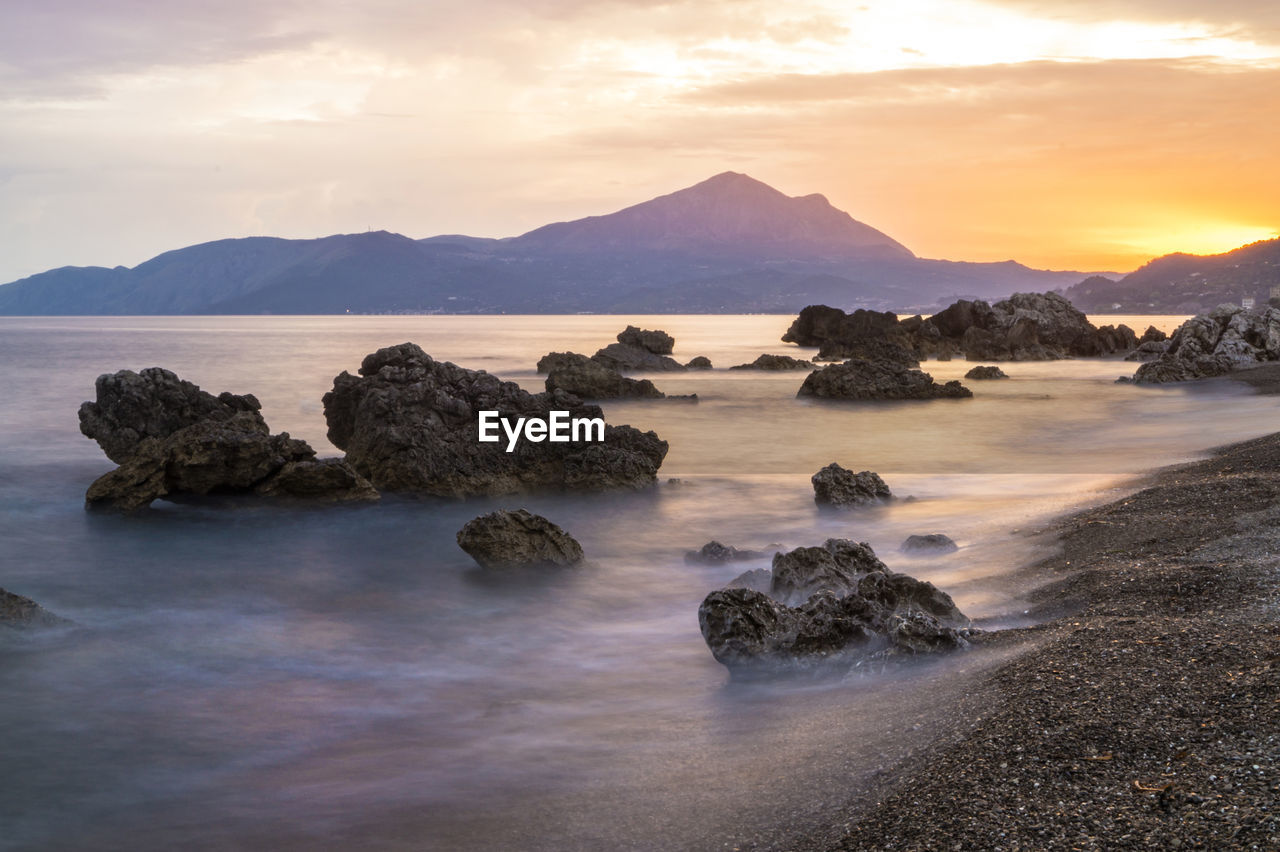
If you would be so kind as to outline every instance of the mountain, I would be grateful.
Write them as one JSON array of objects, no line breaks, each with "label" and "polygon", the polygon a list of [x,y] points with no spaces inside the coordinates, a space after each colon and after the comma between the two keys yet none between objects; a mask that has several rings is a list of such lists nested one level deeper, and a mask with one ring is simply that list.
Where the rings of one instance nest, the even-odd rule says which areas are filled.
[{"label": "mountain", "polygon": [[1033,270],[1014,262],[972,263],[922,259],[885,234],[835,208],[822,195],[791,197],[747,176],[728,171],[693,186],[610,214],[552,224],[506,240],[446,235],[417,240],[384,231],[301,240],[262,237],[221,240],[169,251],[133,268],[63,267],[0,286],[0,315],[131,314],[295,314],[412,312],[487,313],[795,312],[811,303],[893,310],[928,309],[962,298],[1000,298],[1014,291],[1059,289],[1082,278],[1082,273]]},{"label": "mountain", "polygon": [[1118,280],[1097,276],[1090,277],[1067,289],[1064,294],[1080,309],[1087,312],[1121,312],[1194,314],[1227,302],[1239,304],[1246,298],[1254,299],[1256,305],[1266,305],[1274,288],[1280,288],[1280,238],[1253,243],[1222,254],[1202,256],[1178,253],[1160,257]]}]

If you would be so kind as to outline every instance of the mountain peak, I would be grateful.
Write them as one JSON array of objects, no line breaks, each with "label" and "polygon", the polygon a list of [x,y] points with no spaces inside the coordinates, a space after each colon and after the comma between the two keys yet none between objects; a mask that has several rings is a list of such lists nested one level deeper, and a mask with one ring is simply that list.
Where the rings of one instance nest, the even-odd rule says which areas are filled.
[{"label": "mountain peak", "polygon": [[695,254],[791,257],[798,259],[831,258],[911,258],[912,253],[893,239],[832,206],[821,193],[793,198],[746,174],[727,170],[687,188],[609,214],[545,226],[515,239],[517,243],[534,248],[584,252],[610,251],[619,249],[677,251]]}]

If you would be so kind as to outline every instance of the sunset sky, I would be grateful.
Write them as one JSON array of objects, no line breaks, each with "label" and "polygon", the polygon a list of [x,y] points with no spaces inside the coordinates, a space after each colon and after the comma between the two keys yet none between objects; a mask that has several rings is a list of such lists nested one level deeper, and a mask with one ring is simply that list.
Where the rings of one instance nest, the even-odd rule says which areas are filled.
[{"label": "sunset sky", "polygon": [[904,0],[863,2],[495,0],[188,0],[49,0],[0,6],[0,282],[60,265],[134,265],[161,251],[211,239],[256,235],[307,237],[382,228],[418,238],[446,232],[508,237],[552,221],[608,212],[734,169],[796,196],[821,191],[836,205],[925,256],[965,260],[1016,260],[1042,267],[1127,270],[1169,250],[1212,252],[1276,235],[1280,222],[1280,4],[1271,0],[1102,0]]}]

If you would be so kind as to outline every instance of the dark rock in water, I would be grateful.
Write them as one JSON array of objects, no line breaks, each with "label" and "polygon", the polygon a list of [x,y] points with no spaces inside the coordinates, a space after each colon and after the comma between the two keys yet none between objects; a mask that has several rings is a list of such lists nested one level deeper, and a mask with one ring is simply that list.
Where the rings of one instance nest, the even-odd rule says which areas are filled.
[{"label": "dark rock in water", "polygon": [[536,369],[538,373],[543,374],[551,372],[552,369],[562,366],[571,366],[579,363],[579,359],[588,357],[572,352],[551,352],[544,356],[537,362]]},{"label": "dark rock in water", "polygon": [[1135,349],[1140,344],[1135,332],[1124,323],[1117,326],[1106,325],[1097,328],[1098,344],[1102,354],[1114,352],[1123,352]]},{"label": "dark rock in water", "polygon": [[978,380],[984,380],[1007,379],[1008,375],[1003,370],[997,366],[975,366],[968,371],[965,375],[965,379]]},{"label": "dark rock in water", "polygon": [[854,358],[876,362],[907,369],[919,366],[919,359],[911,348],[898,340],[880,336],[873,336],[849,341],[825,342],[815,357],[817,361],[837,361]]},{"label": "dark rock in water", "polygon": [[[776,566],[773,587],[790,589],[786,601],[760,590],[758,578],[745,575],[736,586],[709,593],[699,608],[699,627],[714,657],[736,677],[795,671],[824,671],[845,668],[865,659],[938,652],[963,647],[972,633],[969,620],[955,606],[950,597],[929,583],[886,571],[867,546],[836,540],[821,548],[801,548],[792,559],[780,553],[774,563],[787,571],[787,580],[780,583]],[[845,550],[844,556],[836,556],[831,548]]]},{"label": "dark rock in water", "polygon": [[[574,353],[552,353],[557,357],[545,381],[546,391],[562,390],[584,399],[641,398],[661,398],[665,396],[649,379],[640,380],[624,377],[618,372],[585,356]],[[539,362],[540,366],[552,356],[548,356]]]},{"label": "dark rock in water", "polygon": [[376,351],[364,359],[357,377],[343,372],[323,399],[330,442],[347,452],[346,461],[381,490],[455,497],[510,494],[542,489],[588,491],[643,488],[652,484],[669,446],[655,434],[624,426],[605,426],[603,443],[519,441],[513,452],[506,452],[506,442],[478,443],[478,411],[493,410],[513,422],[520,417],[547,418],[552,410],[568,412],[571,418],[604,418],[600,409],[560,390],[533,395],[490,374],[433,359],[414,344],[406,343]]},{"label": "dark rock in water", "polygon": [[881,477],[870,471],[855,473],[833,462],[814,474],[811,479],[815,494],[815,502],[821,505],[844,506],[853,506],[888,501],[892,496],[890,490]]},{"label": "dark rock in water", "polygon": [[1280,309],[1268,308],[1265,312],[1257,313],[1228,304],[1187,320],[1174,332],[1165,351],[1155,360],[1140,366],[1134,376],[1136,383],[1168,383],[1215,376],[1280,359]]},{"label": "dark rock in water", "polygon": [[686,367],[668,356],[656,354],[644,348],[621,343],[613,343],[599,350],[592,356],[592,360],[612,369],[620,371],[684,371]]},{"label": "dark rock in water", "polygon": [[790,356],[780,355],[762,354],[751,363],[738,365],[728,368],[734,370],[756,369],[776,371],[798,369],[812,369],[815,365],[807,360],[797,359]]},{"label": "dark rock in water", "polygon": [[584,555],[580,544],[561,528],[544,517],[520,509],[512,511],[503,510],[480,516],[467,523],[457,534],[457,545],[484,568],[504,568],[540,565],[573,565],[582,561]]},{"label": "dark rock in water", "polygon": [[724,564],[728,562],[760,558],[767,555],[763,552],[747,550],[740,550],[731,546],[726,546],[715,540],[707,543],[699,551],[686,551],[685,558],[686,562],[702,564]]},{"label": "dark rock in water", "polygon": [[131,510],[142,508],[159,498],[184,495],[257,494],[321,501],[377,500],[374,488],[342,460],[316,461],[314,450],[305,442],[285,434],[271,435],[253,397],[225,393],[216,398],[165,370],[154,368],[136,374],[128,370],[100,377],[96,384],[98,399],[80,407],[81,429],[121,461],[119,467],[94,481],[85,494],[89,506]]},{"label": "dark rock in water", "polygon": [[749,589],[766,594],[770,591],[772,583],[772,573],[770,569],[764,568],[759,568],[745,572],[732,580],[724,588],[729,589],[736,588]]},{"label": "dark rock in water", "polygon": [[685,365],[686,369],[712,369],[713,367],[712,363],[706,356],[696,356]]},{"label": "dark rock in water", "polygon": [[0,589],[0,628],[18,629],[31,627],[52,626],[69,623],[64,619],[55,615],[28,598]]},{"label": "dark rock in water", "polygon": [[138,373],[128,370],[100,375],[95,383],[96,401],[82,403],[79,411],[80,429],[85,436],[97,441],[110,460],[122,465],[136,452],[141,442],[149,438],[163,439],[184,428],[202,422],[221,422],[236,418],[265,433],[268,429],[259,412],[261,405],[252,394],[238,395],[225,392],[216,397],[163,368],[152,367]]},{"label": "dark rock in water", "polygon": [[841,364],[833,364],[815,371],[806,378],[797,395],[850,400],[889,400],[959,398],[972,397],[972,392],[955,380],[942,385],[935,382],[930,375],[917,369],[909,369],[877,361],[855,359]]},{"label": "dark rock in water", "polygon": [[624,331],[619,333],[616,338],[619,343],[644,349],[651,353],[661,355],[668,355],[672,353],[675,341],[673,337],[664,331],[658,330],[643,330],[629,324]]},{"label": "dark rock in water", "polygon": [[930,552],[937,553],[953,552],[958,550],[958,545],[949,537],[943,534],[925,534],[923,535],[911,535],[903,542],[900,548],[903,552],[910,553]]},{"label": "dark rock in water", "polygon": [[1149,325],[1147,329],[1139,339],[1138,344],[1155,343],[1165,342],[1168,338],[1167,334],[1153,325]]},{"label": "dark rock in water", "polygon": [[821,347],[816,360],[828,361],[852,358],[887,361],[905,367],[918,366],[918,358],[912,347],[911,338],[906,326],[900,324],[896,314],[858,309],[851,314],[822,304],[804,308],[781,339],[785,342],[794,342],[800,345]]}]

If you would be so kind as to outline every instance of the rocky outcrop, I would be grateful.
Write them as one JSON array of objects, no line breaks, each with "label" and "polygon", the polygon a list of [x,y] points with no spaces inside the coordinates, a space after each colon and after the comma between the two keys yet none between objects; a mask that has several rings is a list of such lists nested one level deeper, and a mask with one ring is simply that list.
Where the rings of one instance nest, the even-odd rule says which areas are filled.
[{"label": "rocky outcrop", "polygon": [[609,368],[619,371],[669,372],[687,370],[685,366],[668,356],[656,354],[642,347],[619,343],[613,343],[599,350],[592,356],[592,360]]},{"label": "rocky outcrop", "polygon": [[768,593],[744,583],[709,593],[699,608],[699,623],[703,636],[716,660],[727,667],[734,677],[761,676],[781,672],[839,670],[868,659],[937,652],[964,647],[972,633],[969,621],[948,596],[929,583],[888,571],[865,543],[829,539],[821,548],[804,548],[774,557],[773,582]]},{"label": "rocky outcrop", "polygon": [[565,566],[577,564],[583,560],[584,555],[580,544],[561,528],[544,517],[531,513],[524,509],[498,511],[475,518],[462,527],[457,534],[457,544],[483,568],[509,568],[544,565]]},{"label": "rocky outcrop", "polygon": [[660,330],[643,330],[635,326],[629,325],[615,337],[619,343],[643,349],[651,353],[661,355],[668,355],[672,353],[675,341],[673,337],[664,331]]},{"label": "rocky outcrop", "polygon": [[342,460],[316,460],[314,450],[305,442],[283,433],[271,435],[254,396],[224,393],[216,398],[164,369],[153,368],[137,373],[125,370],[98,377],[96,401],[83,403],[80,410],[81,432],[97,441],[119,467],[91,483],[86,495],[88,505],[129,511],[142,508],[159,498],[176,498],[184,495],[251,494],[329,502],[378,499],[374,488]]},{"label": "rocky outcrop", "polygon": [[859,358],[870,360],[884,360],[907,367],[917,367],[918,359],[912,349],[912,337],[899,321],[896,314],[859,309],[850,314],[838,309],[823,305],[805,307],[781,339],[785,342],[792,342],[804,346],[819,346],[817,360],[826,361]]},{"label": "rocky outcrop", "polygon": [[1007,379],[1008,375],[998,366],[975,366],[966,373],[964,378],[972,380],[986,380]]},{"label": "rocky outcrop", "polygon": [[1136,383],[1163,383],[1184,381],[1220,375],[1268,361],[1280,360],[1280,309],[1270,308],[1262,312],[1245,311],[1234,305],[1222,305],[1207,314],[1201,314],[1188,320],[1174,332],[1165,351],[1155,360],[1140,366],[1134,376]]},{"label": "rocky outcrop", "polygon": [[1139,339],[1139,344],[1156,343],[1163,342],[1167,340],[1169,336],[1164,332],[1153,325],[1149,325],[1147,329]]},{"label": "rocky outcrop", "polygon": [[695,370],[708,370],[713,368],[712,362],[706,356],[696,356],[685,365],[686,369]]},{"label": "rocky outcrop", "polygon": [[815,365],[810,361],[783,355],[762,354],[756,359],[750,363],[733,366],[728,369],[735,370],[741,370],[754,369],[774,371],[801,369],[812,369]]},{"label": "rocky outcrop", "polygon": [[905,553],[945,553],[957,551],[959,546],[949,537],[943,534],[918,534],[909,536],[900,546],[900,550]]},{"label": "rocky outcrop", "polygon": [[797,395],[823,398],[853,400],[890,400],[960,398],[972,397],[972,392],[955,380],[941,385],[935,382],[931,376],[917,369],[909,369],[884,362],[854,359],[843,363],[830,365],[813,372],[806,378]]},{"label": "rocky outcrop", "polygon": [[1172,342],[1166,339],[1162,341],[1151,341],[1140,343],[1136,349],[1125,357],[1125,361],[1150,361],[1158,358],[1164,354],[1169,348]]},{"label": "rocky outcrop", "polygon": [[870,471],[853,472],[833,462],[814,474],[811,479],[815,494],[815,502],[820,505],[839,506],[858,506],[888,501],[892,496],[889,488],[880,476]]},{"label": "rocky outcrop", "polygon": [[644,398],[661,398],[665,396],[650,380],[625,377],[615,370],[577,353],[551,353],[539,361],[540,368],[545,362],[549,367],[545,385],[547,391],[552,392],[559,389],[584,399]]},{"label": "rocky outcrop", "polygon": [[713,565],[725,564],[729,562],[761,558],[766,555],[763,551],[741,550],[731,546],[726,546],[715,540],[709,542],[697,551],[685,551],[685,561],[691,563]]},{"label": "rocky outcrop", "polygon": [[0,628],[19,629],[46,626],[53,626],[69,623],[64,619],[55,615],[27,597],[12,593],[0,588]]},{"label": "rocky outcrop", "polygon": [[477,440],[479,411],[492,410],[512,422],[521,417],[547,418],[552,410],[566,411],[571,418],[603,418],[601,410],[560,389],[535,395],[489,374],[434,360],[415,344],[407,343],[379,350],[363,359],[358,375],[340,374],[323,400],[330,442],[347,452],[346,460],[380,490],[457,497],[510,494],[539,490],[580,490],[637,489],[652,485],[669,446],[655,434],[624,426],[605,426],[603,442],[518,442],[512,452],[506,452],[506,442],[482,443]]}]

